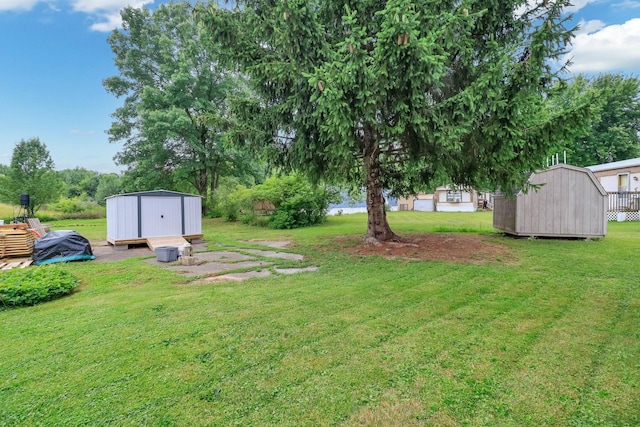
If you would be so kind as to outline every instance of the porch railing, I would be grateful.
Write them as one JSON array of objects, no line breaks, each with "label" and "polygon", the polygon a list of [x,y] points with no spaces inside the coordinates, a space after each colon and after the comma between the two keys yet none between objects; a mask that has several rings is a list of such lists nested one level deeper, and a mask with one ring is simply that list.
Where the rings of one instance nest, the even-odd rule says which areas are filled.
[{"label": "porch railing", "polygon": [[640,211],[640,192],[609,192],[609,200],[608,211],[613,212],[621,212]]}]

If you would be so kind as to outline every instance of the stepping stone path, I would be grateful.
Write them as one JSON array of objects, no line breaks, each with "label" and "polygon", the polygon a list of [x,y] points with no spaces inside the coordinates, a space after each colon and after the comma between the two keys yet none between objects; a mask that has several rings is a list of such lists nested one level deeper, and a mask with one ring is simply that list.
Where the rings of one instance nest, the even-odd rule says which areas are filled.
[{"label": "stepping stone path", "polygon": [[[271,260],[303,261],[304,256],[299,254],[280,252],[272,250],[263,250],[238,248],[221,251],[193,253],[196,260],[196,265],[187,266],[176,263],[168,263],[160,262],[155,258],[146,259],[145,262],[161,266],[179,272],[188,277],[205,276],[190,283],[207,283],[227,281],[240,281],[252,278],[267,277],[274,273],[287,275],[305,272],[315,272],[319,268],[315,266],[300,268],[278,268]],[[277,248],[286,248],[291,242],[279,242],[251,241],[247,243]],[[242,269],[252,269],[251,271],[223,273],[227,271],[240,270]]]}]

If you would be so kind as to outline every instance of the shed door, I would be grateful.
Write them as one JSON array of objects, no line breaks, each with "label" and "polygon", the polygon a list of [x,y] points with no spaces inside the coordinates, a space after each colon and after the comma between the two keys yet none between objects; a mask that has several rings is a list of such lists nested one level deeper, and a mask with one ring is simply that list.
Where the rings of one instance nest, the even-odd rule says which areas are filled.
[{"label": "shed door", "polygon": [[181,199],[178,197],[163,197],[143,196],[141,199],[141,230],[143,238],[150,237],[177,236],[182,236],[182,210]]}]

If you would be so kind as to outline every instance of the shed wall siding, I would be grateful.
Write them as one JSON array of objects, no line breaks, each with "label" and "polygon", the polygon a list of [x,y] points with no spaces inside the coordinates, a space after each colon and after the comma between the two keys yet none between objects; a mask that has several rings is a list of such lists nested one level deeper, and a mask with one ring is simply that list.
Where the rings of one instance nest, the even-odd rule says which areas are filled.
[{"label": "shed wall siding", "polygon": [[180,193],[160,191],[133,193],[107,198],[107,238],[110,242],[141,239],[152,237],[182,236],[202,235],[201,205],[201,198],[193,195]]},{"label": "shed wall siding", "polygon": [[495,228],[505,232],[515,233],[516,229],[516,199],[508,199],[502,196],[494,198],[493,223]]},{"label": "shed wall siding", "polygon": [[577,237],[596,237],[606,235],[606,221],[607,195],[589,172],[572,166],[563,166],[539,172],[531,176],[530,183],[541,187],[537,191],[532,189],[526,194],[520,193],[514,201],[496,198],[494,210],[494,227],[503,231],[522,236]]},{"label": "shed wall siding", "polygon": [[598,209],[600,194],[586,175],[576,171],[565,169],[556,169],[539,173],[532,177],[530,182],[535,185],[542,185],[541,189],[518,196],[518,213],[522,225],[518,230],[521,234],[532,235],[578,235],[582,236],[599,234],[602,230],[597,221],[603,215],[594,214]]},{"label": "shed wall siding", "polygon": [[184,234],[189,235],[198,234],[202,234],[202,223],[201,219],[202,215],[201,198],[197,197],[184,197],[184,211],[185,227]]},{"label": "shed wall siding", "polygon": [[107,237],[116,240],[122,240],[138,238],[138,203],[136,197],[115,197],[107,199]]}]

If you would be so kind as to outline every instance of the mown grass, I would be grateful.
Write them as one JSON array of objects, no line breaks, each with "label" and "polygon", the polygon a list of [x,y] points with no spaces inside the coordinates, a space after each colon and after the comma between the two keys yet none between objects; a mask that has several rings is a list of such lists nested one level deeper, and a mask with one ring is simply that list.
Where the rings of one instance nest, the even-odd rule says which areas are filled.
[{"label": "mown grass", "polygon": [[[640,275],[635,267],[640,223],[611,223],[609,236],[599,241],[515,240],[494,234],[490,238],[508,246],[513,254],[509,262],[484,265],[388,260],[376,257],[352,257],[335,250],[334,236],[364,233],[364,215],[334,217],[320,227],[282,232],[205,219],[205,236],[211,247],[256,239],[294,239],[295,249],[321,268],[318,272],[258,279],[241,283],[189,284],[178,274],[134,259],[107,263],[73,263],[63,266],[81,279],[82,285],[73,295],[37,306],[0,312],[0,425],[111,425],[126,426],[309,425],[487,425],[527,426],[550,425],[639,425],[640,417]],[[443,214],[400,212],[389,214],[393,229],[405,235],[443,230],[491,234],[491,213]]]}]

